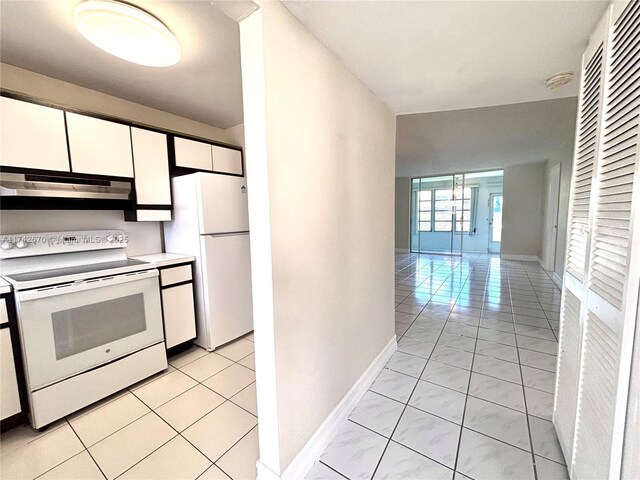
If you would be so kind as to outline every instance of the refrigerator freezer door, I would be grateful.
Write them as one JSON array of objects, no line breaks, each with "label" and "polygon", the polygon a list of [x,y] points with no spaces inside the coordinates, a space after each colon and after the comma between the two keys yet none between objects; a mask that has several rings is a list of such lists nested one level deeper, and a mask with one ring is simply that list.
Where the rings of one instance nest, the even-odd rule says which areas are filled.
[{"label": "refrigerator freezer door", "polygon": [[239,232],[247,232],[249,229],[246,178],[215,174],[199,173],[200,180],[199,184],[200,196],[199,208],[200,220],[200,233],[204,235]]},{"label": "refrigerator freezer door", "polygon": [[217,236],[207,235],[201,237],[203,244],[203,270],[204,290],[208,299],[208,310],[210,325],[210,348],[215,348],[253,330],[252,307],[252,295],[249,238],[248,234]]}]

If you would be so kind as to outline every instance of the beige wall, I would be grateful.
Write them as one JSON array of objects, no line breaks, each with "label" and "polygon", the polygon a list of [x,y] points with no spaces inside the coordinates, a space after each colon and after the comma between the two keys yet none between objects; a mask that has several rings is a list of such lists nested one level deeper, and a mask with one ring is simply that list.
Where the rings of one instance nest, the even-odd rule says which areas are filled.
[{"label": "beige wall", "polygon": [[545,174],[545,162],[538,162],[504,168],[504,177],[503,192],[504,198],[501,254],[539,256],[541,252],[542,224],[544,207],[543,198],[543,186]]},{"label": "beige wall", "polygon": [[405,177],[396,177],[395,182],[395,249],[410,250],[410,200],[411,178]]},{"label": "beige wall", "polygon": [[[273,296],[254,291],[254,307],[261,462],[278,474],[283,471],[385,346],[394,338],[393,313],[395,119],[391,112],[278,2],[264,2],[260,10],[241,23],[242,60],[250,215],[252,234],[252,273],[263,279],[261,290],[273,289]],[[270,375],[275,379],[274,397],[268,396]]]},{"label": "beige wall", "polygon": [[[242,125],[226,130],[218,128],[138,104],[3,63],[0,66],[0,86],[4,89],[26,95],[65,107],[109,115],[164,129],[235,144],[237,139],[242,137]],[[124,229],[129,236],[130,241],[127,253],[131,255],[160,252],[162,248],[160,222],[123,222],[123,211],[72,211],[33,211],[2,211],[0,219],[0,233],[11,233],[53,231],[99,229]]]},{"label": "beige wall", "polygon": [[[560,185],[558,209],[558,223],[555,266],[554,271],[557,276],[561,279],[563,276],[566,248],[568,218],[569,200],[572,170],[572,158],[570,152],[566,152],[568,154],[561,158],[548,159],[545,166],[543,185],[543,199],[544,205],[546,205],[549,188],[549,177],[551,168],[560,163]],[[542,221],[541,242],[544,242],[546,219],[546,208],[544,214]]]}]

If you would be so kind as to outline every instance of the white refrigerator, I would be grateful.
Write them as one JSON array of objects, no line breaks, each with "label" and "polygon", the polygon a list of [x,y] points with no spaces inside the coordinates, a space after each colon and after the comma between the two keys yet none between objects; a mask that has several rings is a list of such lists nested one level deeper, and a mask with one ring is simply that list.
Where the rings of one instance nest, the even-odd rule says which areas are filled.
[{"label": "white refrigerator", "polygon": [[173,253],[189,254],[196,257],[195,272],[197,335],[195,343],[210,351],[253,330],[248,207],[245,178],[201,172],[172,178],[173,221],[164,223],[165,251]]}]

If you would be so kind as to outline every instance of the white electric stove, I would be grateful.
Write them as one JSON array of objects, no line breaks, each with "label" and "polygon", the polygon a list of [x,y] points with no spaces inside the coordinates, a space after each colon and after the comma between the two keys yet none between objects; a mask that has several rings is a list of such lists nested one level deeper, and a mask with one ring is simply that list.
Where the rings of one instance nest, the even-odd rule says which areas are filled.
[{"label": "white electric stove", "polygon": [[157,270],[152,264],[126,258],[127,239],[123,231],[82,231],[78,232],[50,232],[0,236],[0,275],[13,286],[24,362],[32,426],[39,428],[158,372],[167,368]]}]

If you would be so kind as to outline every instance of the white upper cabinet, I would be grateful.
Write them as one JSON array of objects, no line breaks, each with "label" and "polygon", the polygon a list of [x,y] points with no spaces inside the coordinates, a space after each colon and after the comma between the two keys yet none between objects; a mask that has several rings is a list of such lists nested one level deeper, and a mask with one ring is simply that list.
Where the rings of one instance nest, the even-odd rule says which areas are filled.
[{"label": "white upper cabinet", "polygon": [[210,144],[193,140],[177,137],[174,138],[175,151],[175,162],[177,167],[191,168],[201,170],[212,171],[212,153]]},{"label": "white upper cabinet", "polygon": [[72,113],[66,113],[72,172],[101,175],[124,177],[133,177],[133,168],[130,127],[126,125]]},{"label": "white upper cabinet", "polygon": [[233,149],[212,145],[213,172],[216,172],[234,174],[239,175],[243,175],[242,160],[242,155],[241,151]]},{"label": "white upper cabinet", "polygon": [[171,205],[171,198],[167,143],[167,138],[166,134],[138,128],[132,127],[131,131],[135,176],[136,199],[137,205]]},{"label": "white upper cabinet", "polygon": [[67,149],[64,116],[64,111],[5,97],[0,98],[0,164],[4,166],[69,172],[69,157]]}]

